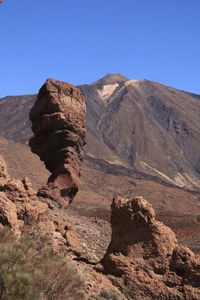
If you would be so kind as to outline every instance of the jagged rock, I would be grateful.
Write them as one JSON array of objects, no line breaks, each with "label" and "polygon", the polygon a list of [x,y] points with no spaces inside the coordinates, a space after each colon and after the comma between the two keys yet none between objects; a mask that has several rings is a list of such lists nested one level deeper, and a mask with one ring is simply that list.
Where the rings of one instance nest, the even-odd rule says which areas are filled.
[{"label": "jagged rock", "polygon": [[8,226],[19,235],[21,232],[23,226],[34,222],[38,222],[43,215],[47,215],[48,205],[40,201],[36,196],[36,191],[33,190],[31,182],[28,178],[24,178],[23,180],[11,179],[7,172],[6,163],[1,156],[0,165],[0,169],[6,170],[4,178],[4,183],[2,182],[0,186],[0,223],[4,225]]},{"label": "jagged rock", "polygon": [[114,275],[119,285],[120,283],[123,289],[125,285],[130,297],[137,299],[172,299],[200,299],[200,259],[194,255],[194,253],[187,248],[179,246],[174,233],[160,222],[156,220],[154,211],[149,203],[141,197],[133,198],[125,198],[118,196],[113,199],[111,220],[112,232],[112,238],[106,254],[102,261],[104,268],[104,272]]},{"label": "jagged rock", "polygon": [[15,204],[8,198],[4,192],[0,192],[0,222],[3,226],[7,226],[13,229],[18,234],[20,234],[20,228],[23,224],[23,221],[19,220],[17,216],[17,208]]},{"label": "jagged rock", "polygon": [[8,179],[9,177],[7,167],[5,162],[2,156],[0,154],[0,186],[4,184]]},{"label": "jagged rock", "polygon": [[32,122],[32,128],[34,135],[29,142],[32,152],[36,153],[45,164],[46,168],[52,173],[48,180],[47,186],[39,190],[38,195],[55,200],[62,206],[67,206],[73,199],[79,189],[80,163],[83,157],[83,153],[82,148],[85,143],[85,105],[84,98],[76,87],[67,83],[50,79],[49,78],[40,89],[37,100],[30,112],[30,119]]},{"label": "jagged rock", "polygon": [[6,170],[7,170],[6,164],[2,157],[0,157],[0,169],[4,176],[4,185],[1,181],[0,188],[0,223],[1,225],[10,227],[19,237],[23,231],[35,236],[38,238],[47,238],[56,252],[61,253],[71,253],[76,255],[80,255],[82,251],[79,241],[78,235],[76,231],[70,223],[58,218],[51,213],[50,217],[48,204],[44,202],[44,199],[37,197],[29,178],[22,179],[22,181],[10,178]]},{"label": "jagged rock", "polygon": [[82,248],[80,244],[80,239],[79,239],[77,231],[69,222],[65,221],[54,221],[56,231],[60,233],[65,241],[65,245],[69,248],[70,248],[70,251],[74,253],[76,256],[80,256],[82,252]]},{"label": "jagged rock", "polygon": [[32,186],[32,184],[29,178],[27,177],[25,177],[22,181],[23,185],[29,196],[33,196],[35,195],[35,191]]}]

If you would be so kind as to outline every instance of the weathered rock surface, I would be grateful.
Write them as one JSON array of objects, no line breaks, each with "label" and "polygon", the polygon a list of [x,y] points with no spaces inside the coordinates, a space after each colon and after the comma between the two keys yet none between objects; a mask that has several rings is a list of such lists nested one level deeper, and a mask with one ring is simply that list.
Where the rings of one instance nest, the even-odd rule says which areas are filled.
[{"label": "weathered rock surface", "polygon": [[123,289],[125,285],[127,292],[132,299],[200,299],[200,259],[189,249],[178,245],[174,233],[160,222],[156,220],[154,211],[149,203],[141,197],[133,198],[124,198],[119,196],[114,198],[112,205],[112,214],[111,218],[112,234],[112,238],[106,254],[102,261],[105,272],[114,275],[119,285],[120,283]]},{"label": "weathered rock surface", "polygon": [[58,81],[49,78],[40,89],[37,100],[30,112],[30,119],[32,122],[32,128],[34,135],[29,142],[32,152],[36,153],[45,164],[46,168],[52,173],[48,180],[47,186],[39,190],[39,195],[45,197],[55,200],[62,206],[66,206],[71,203],[78,190],[80,184],[79,180],[80,172],[80,164],[83,157],[83,153],[82,148],[85,143],[85,105],[84,98],[76,87],[67,83]]},{"label": "weathered rock surface", "polygon": [[0,154],[0,185],[4,183],[8,180],[9,177],[7,167],[5,162],[2,156]]},{"label": "weathered rock surface", "polygon": [[44,202],[44,199],[37,197],[36,193],[33,189],[30,180],[27,178],[23,179],[22,181],[10,178],[7,172],[7,168],[5,162],[0,155],[0,174],[4,174],[4,182],[0,182],[0,223],[1,225],[10,227],[19,237],[23,231],[40,238],[44,237],[47,238],[56,252],[61,253],[72,253],[79,256],[83,248],[81,248],[76,230],[70,223],[54,215],[52,211],[50,217],[50,211],[47,203]]},{"label": "weathered rock surface", "polygon": [[68,220],[68,216],[65,211],[57,207],[51,210],[43,197],[37,197],[36,192],[32,188],[30,180],[26,178],[22,180],[10,179],[10,177],[6,171],[7,170],[6,165],[2,157],[0,157],[0,171],[4,176],[4,183],[0,182],[0,226],[8,226],[19,238],[22,233],[25,233],[34,237],[38,240],[42,239],[47,244],[51,246],[56,253],[66,256],[69,259],[75,259],[73,262],[74,267],[84,274],[84,280],[87,287],[88,298],[91,294],[91,299],[95,299],[102,293],[111,294],[111,296],[116,295],[121,300],[126,300],[127,298],[102,274],[98,273],[93,270],[93,266],[88,263],[79,262],[78,257],[80,256],[84,258],[82,249],[83,243],[80,238],[76,229]]}]

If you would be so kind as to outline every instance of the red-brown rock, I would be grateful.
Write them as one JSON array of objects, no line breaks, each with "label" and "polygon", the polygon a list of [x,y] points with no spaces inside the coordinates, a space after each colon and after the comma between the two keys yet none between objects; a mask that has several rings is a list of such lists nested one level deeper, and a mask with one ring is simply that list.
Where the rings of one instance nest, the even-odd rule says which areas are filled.
[{"label": "red-brown rock", "polygon": [[[50,210],[47,203],[45,203],[43,198],[36,196],[36,192],[32,187],[31,181],[27,178],[22,180],[10,179],[4,159],[0,155],[0,174],[5,181],[0,183],[0,226],[7,226],[19,236],[24,232],[36,236],[36,238],[47,238],[56,252],[61,253],[72,253],[77,255],[81,254],[82,249],[79,242],[78,234],[71,224],[60,218]],[[51,211],[51,217],[49,213]]]},{"label": "red-brown rock", "polygon": [[102,261],[105,272],[114,275],[115,279],[122,289],[126,289],[130,299],[170,299],[200,299],[200,259],[191,251],[188,248],[179,246],[173,232],[167,227],[155,219],[155,215],[154,211],[149,203],[141,197],[127,199],[119,196],[114,198],[112,205],[111,225],[112,227],[112,238],[106,254]]},{"label": "red-brown rock", "polygon": [[7,167],[5,162],[2,156],[0,154],[0,185],[2,185],[7,181],[9,177]]},{"label": "red-brown rock", "polygon": [[78,190],[79,186],[80,166],[83,155],[82,147],[85,143],[85,105],[84,98],[76,87],[67,83],[50,79],[48,79],[39,91],[38,97],[30,113],[30,119],[32,122],[32,129],[35,135],[28,141],[32,151],[37,154],[44,163],[47,168],[52,174],[48,180],[47,186],[40,189],[38,195],[49,198],[56,201],[62,206],[66,206],[71,203]]}]

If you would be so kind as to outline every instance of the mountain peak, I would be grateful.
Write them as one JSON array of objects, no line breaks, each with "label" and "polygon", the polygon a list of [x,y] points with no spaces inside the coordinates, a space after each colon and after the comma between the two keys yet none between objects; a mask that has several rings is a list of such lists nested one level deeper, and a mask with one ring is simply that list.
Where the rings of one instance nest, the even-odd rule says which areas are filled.
[{"label": "mountain peak", "polygon": [[117,83],[124,82],[130,79],[128,79],[128,78],[118,73],[114,73],[116,74],[108,74],[106,75],[102,78],[92,83],[91,85],[96,86],[102,86],[108,84],[112,84]]}]

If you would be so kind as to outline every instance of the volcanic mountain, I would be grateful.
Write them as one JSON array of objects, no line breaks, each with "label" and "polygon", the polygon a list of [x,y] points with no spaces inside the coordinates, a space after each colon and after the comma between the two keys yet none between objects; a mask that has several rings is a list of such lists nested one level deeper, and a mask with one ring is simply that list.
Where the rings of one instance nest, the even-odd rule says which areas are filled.
[{"label": "volcanic mountain", "polygon": [[[200,127],[199,123],[200,103],[200,97],[162,85],[158,83],[145,80],[128,80],[120,75],[117,74],[113,75],[109,75],[89,86],[81,86],[80,88],[87,100],[88,112],[88,123],[89,131],[92,136],[89,140],[86,152],[88,156],[98,158],[101,150],[101,158],[110,165],[129,169],[137,177],[154,177],[177,186],[189,189],[198,189],[199,183],[200,139]],[[91,149],[91,145],[90,140],[98,140],[104,149],[97,147]],[[109,156],[111,150],[112,157]]]},{"label": "volcanic mountain", "polygon": [[[120,192],[124,194],[133,193],[137,195],[142,195],[154,204],[156,208],[185,212],[192,214],[195,205],[195,215],[200,214],[200,205],[198,199],[200,180],[200,96],[183,91],[148,80],[131,80],[119,74],[109,74],[92,84],[82,85],[78,87],[86,99],[87,111],[87,143],[85,150],[84,168],[82,174],[83,186],[77,198],[77,204],[89,208],[107,206],[114,192]],[[0,150],[8,162],[11,174],[16,177],[26,173],[37,187],[41,185],[41,181],[45,182],[48,175],[39,161],[28,149],[27,143],[32,134],[30,129],[29,112],[36,99],[37,95],[27,95],[25,96],[10,96],[0,99]],[[20,158],[22,152],[24,157]]]}]

